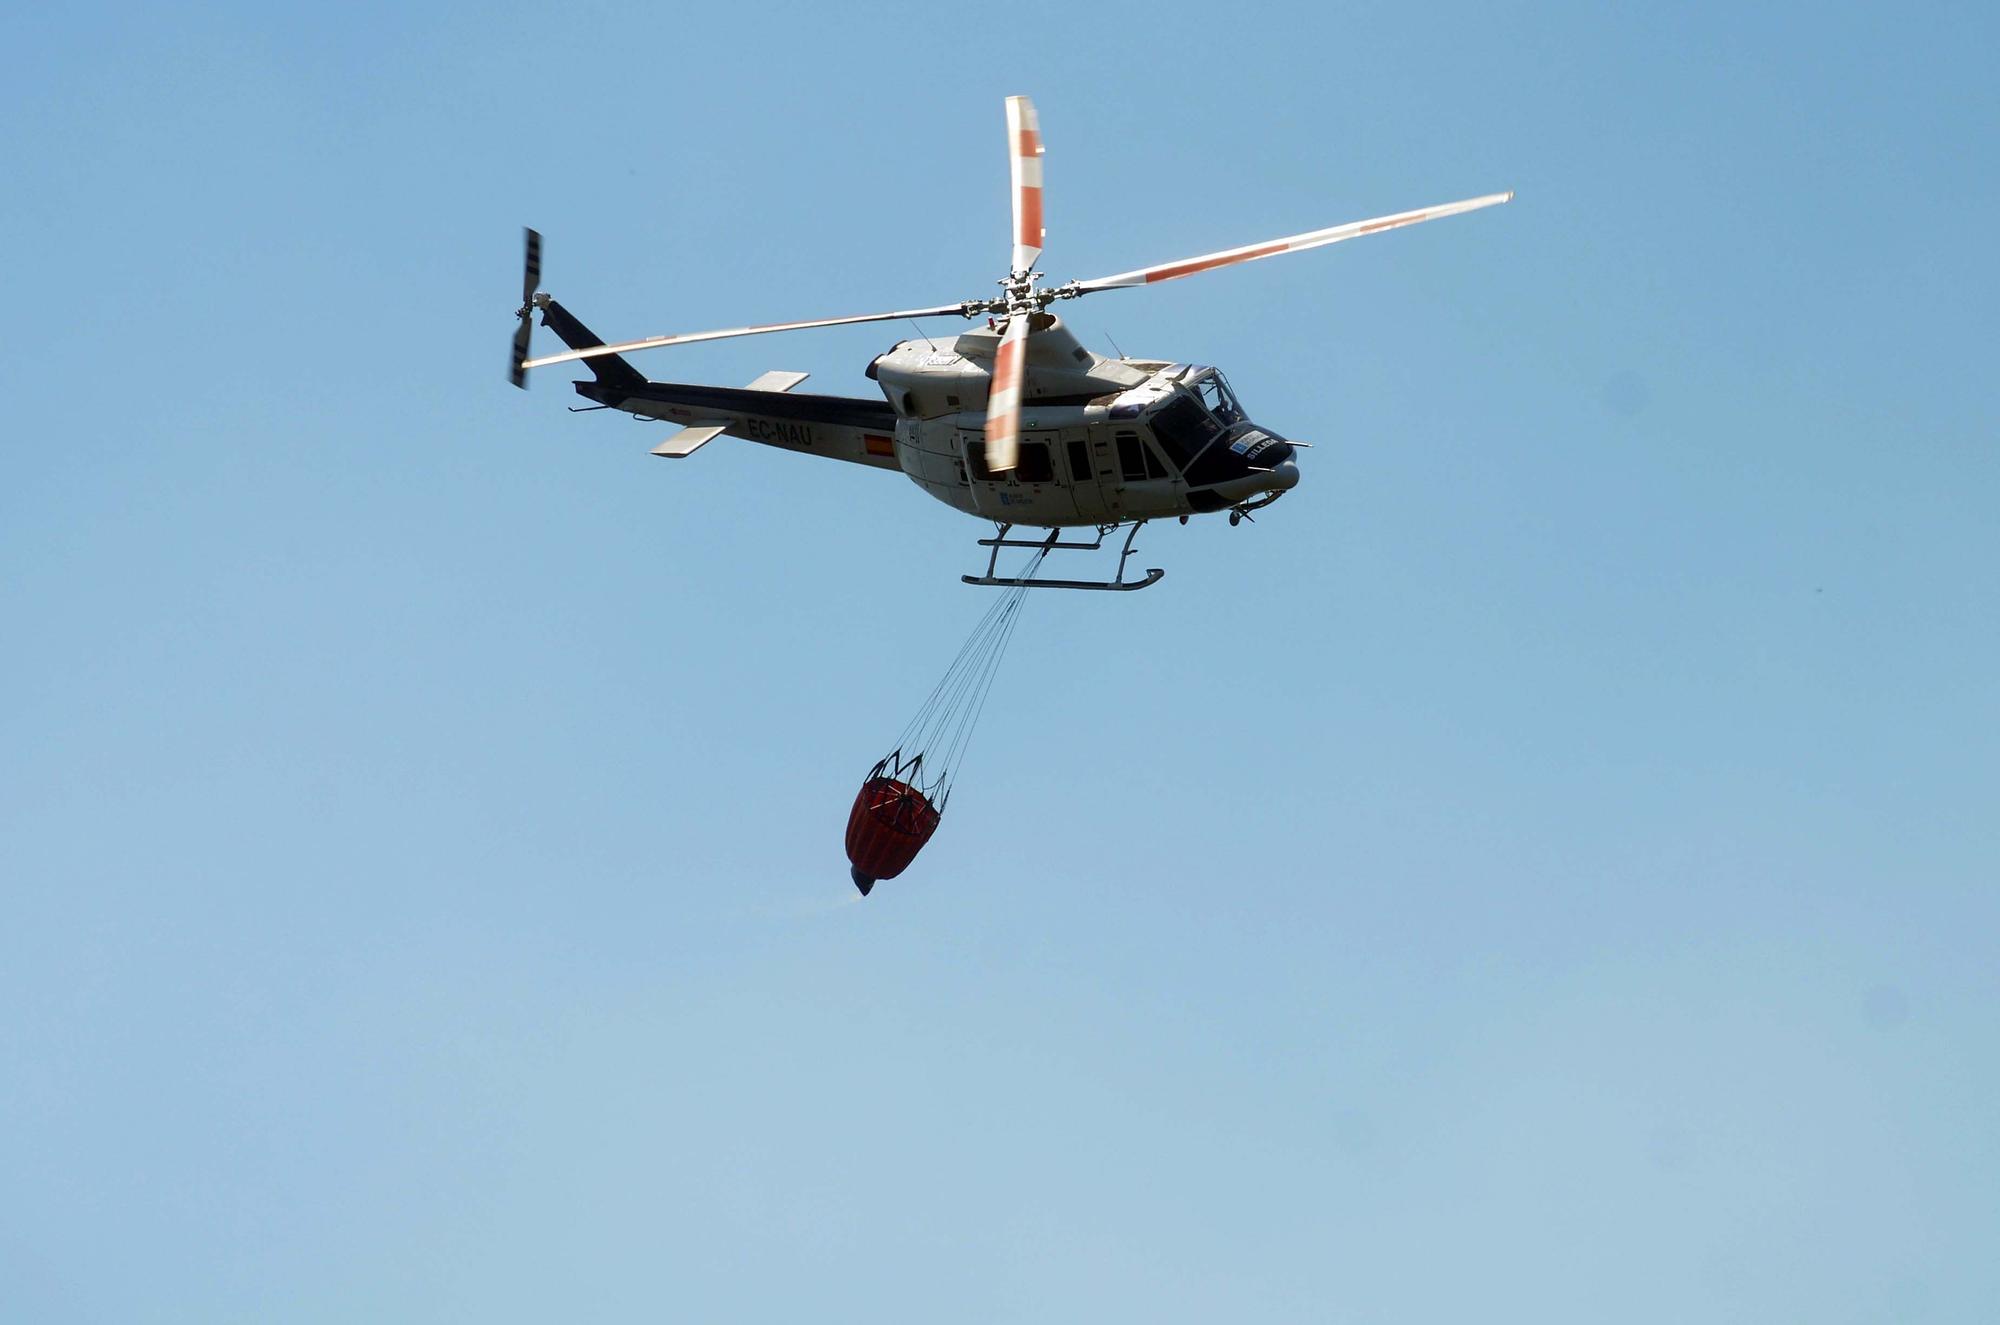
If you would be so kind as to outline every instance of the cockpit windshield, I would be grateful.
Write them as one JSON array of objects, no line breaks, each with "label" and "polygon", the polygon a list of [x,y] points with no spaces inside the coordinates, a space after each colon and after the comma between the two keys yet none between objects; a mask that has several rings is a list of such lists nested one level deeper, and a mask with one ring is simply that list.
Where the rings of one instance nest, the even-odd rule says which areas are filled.
[{"label": "cockpit windshield", "polygon": [[1149,421],[1154,433],[1173,460],[1183,469],[1219,434],[1244,421],[1244,414],[1219,371],[1207,368],[1190,377],[1150,414]]},{"label": "cockpit windshield", "polygon": [[1219,370],[1209,369],[1190,383],[1206,407],[1226,426],[1232,426],[1243,421],[1245,416],[1231,390]]}]

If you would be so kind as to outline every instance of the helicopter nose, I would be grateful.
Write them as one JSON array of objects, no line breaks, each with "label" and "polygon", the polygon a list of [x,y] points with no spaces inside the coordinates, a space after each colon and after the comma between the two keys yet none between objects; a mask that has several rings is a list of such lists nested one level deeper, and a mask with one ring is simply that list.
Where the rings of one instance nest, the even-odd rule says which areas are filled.
[{"label": "helicopter nose", "polygon": [[1287,459],[1272,467],[1267,478],[1272,491],[1287,491],[1295,487],[1301,478],[1295,461]]}]

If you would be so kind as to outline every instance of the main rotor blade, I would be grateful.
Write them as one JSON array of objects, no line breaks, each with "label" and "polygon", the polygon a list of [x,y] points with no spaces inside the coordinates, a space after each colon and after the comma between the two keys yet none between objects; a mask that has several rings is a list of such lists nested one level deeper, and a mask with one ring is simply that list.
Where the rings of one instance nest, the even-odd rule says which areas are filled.
[{"label": "main rotor blade", "polygon": [[1078,293],[1151,284],[1286,253],[1301,251],[1353,238],[1454,215],[1507,202],[1515,195],[1510,191],[1337,226],[1148,267],[1076,283]]},{"label": "main rotor blade", "polygon": [[1040,255],[1045,239],[1043,216],[1043,157],[1045,149],[1040,136],[1037,111],[1027,96],[1013,96],[1005,99],[1009,145],[1013,219],[1012,272],[1019,273],[1030,271]]},{"label": "main rotor blade", "polygon": [[955,303],[943,306],[831,318],[742,327],[696,333],[671,334],[574,350],[525,362],[523,368],[533,368],[559,363],[675,345],[812,328],[949,315],[967,316],[965,303]]},{"label": "main rotor blade", "polygon": [[985,463],[989,472],[996,474],[1012,471],[1017,465],[1020,413],[1025,373],[1025,344],[1030,331],[1030,316],[1023,311],[1010,318],[995,355],[985,426]]}]

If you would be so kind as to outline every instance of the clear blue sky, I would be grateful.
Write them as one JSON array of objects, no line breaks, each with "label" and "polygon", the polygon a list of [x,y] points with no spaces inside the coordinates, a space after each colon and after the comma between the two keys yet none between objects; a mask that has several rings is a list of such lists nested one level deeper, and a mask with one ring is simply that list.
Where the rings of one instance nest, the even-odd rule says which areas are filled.
[{"label": "clear blue sky", "polygon": [[[0,379],[0,1318],[9,1321],[892,1321],[1981,1322],[2000,1316],[2000,667],[1996,15],[1992,5],[1619,7],[1451,5],[42,6],[13,12],[0,58],[0,217],[10,329]],[[648,458],[659,427],[570,413],[562,371],[517,394],[502,380],[524,222],[548,235],[547,288],[615,337],[959,299],[991,288],[1007,252],[1002,96],[1032,93],[1049,143],[1047,272],[1058,281],[1507,187],[1510,207],[1073,308],[1090,344],[1223,365],[1256,418],[1313,443],[1301,487],[1252,526],[1148,529],[1141,561],[1170,571],[1143,595],[1034,598],[942,832],[908,875],[856,901],[839,840],[852,791],[989,600],[957,583],[980,529],[895,476],[724,442],[679,465]],[[694,348],[641,360],[655,377],[736,383],[780,367],[853,395],[893,325]]]}]

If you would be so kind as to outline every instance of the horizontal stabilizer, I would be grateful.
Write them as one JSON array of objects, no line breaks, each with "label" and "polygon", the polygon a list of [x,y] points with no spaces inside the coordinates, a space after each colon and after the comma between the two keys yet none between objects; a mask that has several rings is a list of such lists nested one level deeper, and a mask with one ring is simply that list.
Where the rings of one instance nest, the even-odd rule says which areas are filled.
[{"label": "horizontal stabilizer", "polygon": [[[702,425],[683,427],[652,450],[653,455],[671,458],[684,458],[726,431],[727,425]],[[744,390],[777,393],[785,393],[807,379],[809,374],[805,372],[772,370],[761,374]]]},{"label": "horizontal stabilizer", "polygon": [[684,427],[651,450],[652,455],[670,458],[684,458],[723,433],[726,428],[720,424]]}]

